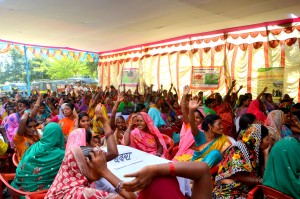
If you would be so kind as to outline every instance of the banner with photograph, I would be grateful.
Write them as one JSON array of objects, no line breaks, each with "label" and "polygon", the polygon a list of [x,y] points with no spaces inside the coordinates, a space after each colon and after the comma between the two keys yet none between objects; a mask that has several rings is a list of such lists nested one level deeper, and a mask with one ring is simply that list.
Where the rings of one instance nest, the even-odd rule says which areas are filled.
[{"label": "banner with photograph", "polygon": [[260,68],[258,69],[257,82],[257,92],[260,93],[266,87],[268,88],[267,92],[272,94],[272,95],[274,99],[272,100],[276,101],[282,97],[283,90],[284,76],[284,68],[280,67],[276,67],[274,68]]},{"label": "banner with photograph", "polygon": [[196,89],[208,89],[206,90],[218,89],[220,80],[221,72],[221,66],[211,66],[209,67],[193,66],[192,70],[191,79],[191,88]]},{"label": "banner with photograph", "polygon": [[124,68],[122,71],[122,85],[130,86],[134,86],[138,84],[139,80],[139,73],[138,68]]}]

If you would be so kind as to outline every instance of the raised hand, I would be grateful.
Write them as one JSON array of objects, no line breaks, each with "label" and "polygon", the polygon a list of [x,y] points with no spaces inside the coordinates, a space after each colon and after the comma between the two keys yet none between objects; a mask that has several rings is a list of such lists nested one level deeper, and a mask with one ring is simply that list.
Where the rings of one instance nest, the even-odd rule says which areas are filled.
[{"label": "raised hand", "polygon": [[199,101],[195,98],[189,101],[189,109],[191,110],[195,110],[200,106],[201,102],[202,101],[198,102]]},{"label": "raised hand", "polygon": [[106,117],[104,116],[102,112],[102,108],[101,104],[100,104],[96,106],[95,111],[96,118],[99,119],[102,124],[103,124],[107,121],[108,121]]},{"label": "raised hand", "polygon": [[267,91],[268,87],[265,87],[263,91],[263,93]]},{"label": "raised hand", "polygon": [[105,152],[103,151],[98,147],[97,147],[95,148],[94,148],[92,153],[90,153],[91,159],[87,158],[86,159],[88,167],[92,168],[94,170],[99,174],[102,176],[105,175],[105,174],[107,170],[107,165]]},{"label": "raised hand", "polygon": [[124,93],[118,93],[117,100],[117,102],[122,102],[124,99]]},{"label": "raised hand", "polygon": [[183,91],[183,95],[187,95],[190,91],[190,87],[187,85],[185,87],[184,85]]},{"label": "raised hand", "polygon": [[73,112],[73,116],[75,120],[78,120],[78,115],[76,109],[74,107]]}]

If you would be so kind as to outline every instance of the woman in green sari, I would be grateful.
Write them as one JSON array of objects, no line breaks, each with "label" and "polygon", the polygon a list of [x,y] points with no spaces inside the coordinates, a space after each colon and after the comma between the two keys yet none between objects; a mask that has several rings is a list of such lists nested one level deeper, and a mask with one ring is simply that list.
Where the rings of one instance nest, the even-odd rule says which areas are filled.
[{"label": "woman in green sari", "polygon": [[50,123],[45,127],[42,139],[33,145],[24,153],[23,157],[18,166],[16,170],[16,175],[11,185],[17,189],[28,192],[35,192],[33,191],[48,189],[51,185],[61,165],[65,153],[64,146],[64,137],[60,125],[56,123]]}]

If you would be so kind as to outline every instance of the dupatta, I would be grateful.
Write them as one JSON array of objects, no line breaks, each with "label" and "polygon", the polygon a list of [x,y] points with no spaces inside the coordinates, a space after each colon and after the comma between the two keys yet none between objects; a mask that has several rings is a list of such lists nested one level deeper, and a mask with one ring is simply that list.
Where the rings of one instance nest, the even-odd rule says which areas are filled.
[{"label": "dupatta", "polygon": [[162,146],[163,148],[163,152],[161,157],[165,157],[167,150],[167,148],[164,140],[162,135],[156,126],[154,126],[153,121],[150,116],[146,113],[142,112],[138,113],[142,116],[150,132],[148,133],[137,128],[136,128],[131,132],[130,137],[130,146],[134,148],[138,149],[151,154],[156,155],[157,151],[157,146],[155,138],[157,138]]}]

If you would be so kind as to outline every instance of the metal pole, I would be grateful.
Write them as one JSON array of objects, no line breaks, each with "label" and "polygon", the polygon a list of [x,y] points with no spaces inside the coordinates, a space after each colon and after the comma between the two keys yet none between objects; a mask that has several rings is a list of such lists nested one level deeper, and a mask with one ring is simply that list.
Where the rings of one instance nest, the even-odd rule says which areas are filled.
[{"label": "metal pole", "polygon": [[24,49],[25,65],[26,69],[27,85],[27,95],[30,96],[30,80],[29,65],[27,55],[27,49],[25,45],[24,44]]}]

